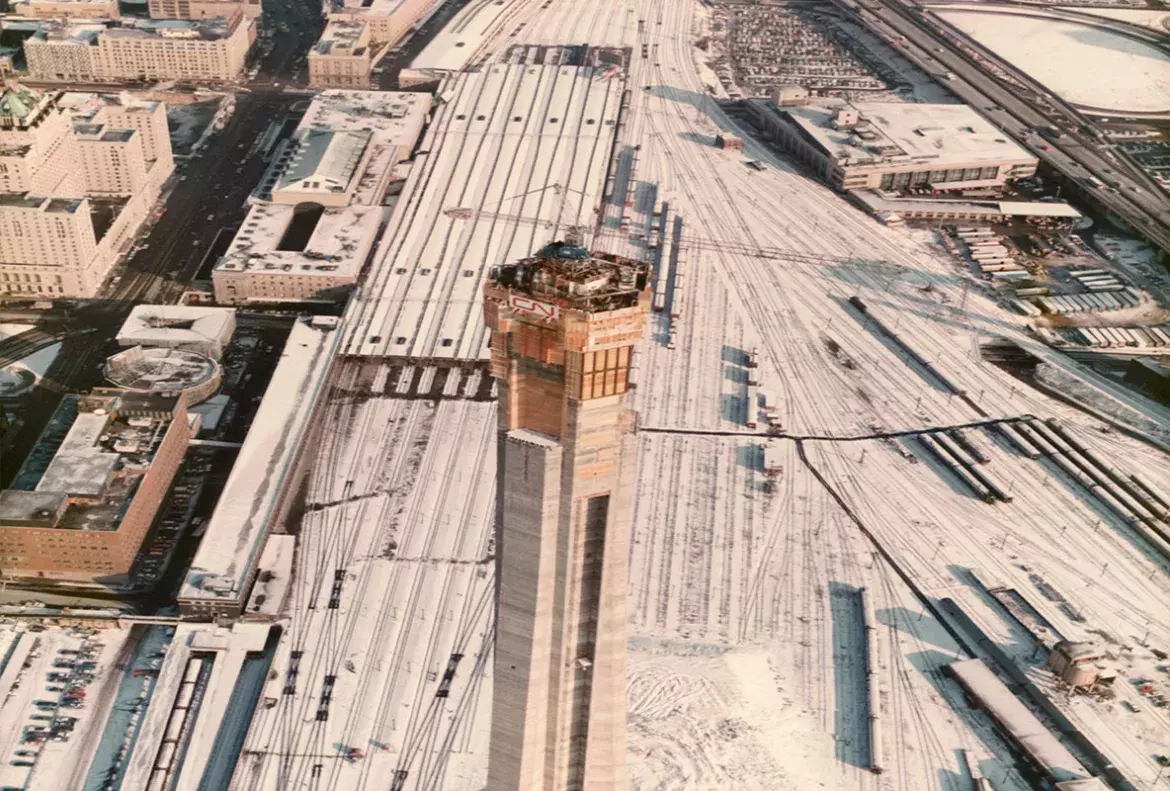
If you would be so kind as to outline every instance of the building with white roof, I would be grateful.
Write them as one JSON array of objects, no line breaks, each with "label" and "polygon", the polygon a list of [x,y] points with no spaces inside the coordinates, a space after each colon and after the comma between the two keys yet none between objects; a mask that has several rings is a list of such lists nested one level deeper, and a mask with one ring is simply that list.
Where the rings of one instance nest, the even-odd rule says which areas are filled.
[{"label": "building with white roof", "polygon": [[119,19],[120,13],[117,0],[13,0],[9,6],[12,14],[33,19],[78,19],[85,20],[108,19]]},{"label": "building with white roof", "polygon": [[120,347],[139,346],[180,349],[194,351],[217,360],[221,358],[223,349],[235,331],[235,311],[231,308],[176,305],[136,305],[115,337]]},{"label": "building with white roof", "polygon": [[388,212],[381,206],[322,207],[313,205],[295,206],[272,204],[253,206],[228,250],[215,267],[212,277],[216,302],[229,305],[253,302],[344,302],[369,257]]},{"label": "building with white roof", "polygon": [[0,491],[0,576],[87,581],[125,579],[199,423],[189,419],[184,396],[164,397],[133,394],[66,396],[7,490]]},{"label": "building with white roof", "polygon": [[283,520],[291,501],[292,483],[303,460],[315,414],[327,385],[339,335],[336,318],[303,318],[294,325],[265,394],[261,403],[177,596],[184,614],[205,617],[240,614],[254,580],[264,543],[271,529]]},{"label": "building with white roof", "polygon": [[422,132],[432,103],[429,94],[341,90],[325,90],[313,100],[300,124],[275,157],[252,200],[255,205],[230,246],[211,273],[216,300],[224,305],[263,301],[335,301],[347,298],[382,231],[388,212],[381,207],[397,166],[409,157]]},{"label": "building with white roof", "polygon": [[770,100],[750,100],[747,105],[756,124],[762,131],[835,188],[848,191],[862,189],[898,190],[924,188],[956,190],[1002,186],[1008,180],[1033,176],[1038,160],[967,105],[828,101],[798,106],[780,106]]},{"label": "building with white roof", "polygon": [[255,19],[260,18],[262,11],[261,0],[148,0],[148,11],[151,19],[171,19],[194,20],[215,17],[229,17],[238,11],[248,18]]},{"label": "building with white roof", "polygon": [[370,29],[370,44],[375,47],[395,46],[430,10],[439,5],[439,0],[330,0],[328,8],[329,19],[353,22],[365,22]]}]

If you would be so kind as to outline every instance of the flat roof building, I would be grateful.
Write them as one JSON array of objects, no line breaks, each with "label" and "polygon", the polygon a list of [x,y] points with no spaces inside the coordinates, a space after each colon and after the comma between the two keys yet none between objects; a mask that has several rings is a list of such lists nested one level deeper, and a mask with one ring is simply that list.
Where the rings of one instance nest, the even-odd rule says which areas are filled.
[{"label": "flat roof building", "polygon": [[1038,160],[968,106],[957,104],[888,103],[829,101],[782,107],[772,100],[749,100],[746,104],[758,128],[833,187],[845,191],[864,189],[899,190],[913,189],[958,190],[1001,187],[1008,180],[1033,176]]},{"label": "flat roof building", "polygon": [[[350,68],[356,71],[376,63],[387,50],[395,45],[432,9],[440,4],[441,0],[330,0],[326,5],[328,23],[318,43],[309,54],[311,80],[314,52],[319,57],[317,72],[319,80],[332,77],[334,81],[320,83],[320,85],[356,85],[360,83],[343,83],[339,81],[347,76],[341,69]],[[339,58],[349,57],[353,59],[352,63],[330,60],[330,52],[336,52]],[[343,56],[344,50],[354,50],[363,49],[360,54],[355,51]],[[324,52],[319,48],[325,44]]]},{"label": "flat roof building", "polygon": [[119,19],[120,13],[117,0],[14,0],[8,5],[12,14],[33,19],[53,19],[57,20],[68,19],[93,20],[102,19]]},{"label": "flat roof building", "polygon": [[12,488],[0,493],[0,576],[9,577],[112,582],[125,580],[197,428],[197,421],[189,420],[185,399],[123,395],[66,396],[12,482]]},{"label": "flat roof building", "polygon": [[217,304],[229,305],[257,302],[339,302],[348,296],[369,256],[387,215],[387,210],[379,206],[356,206],[327,208],[314,204],[294,206],[272,204],[253,206],[228,250],[215,266],[212,277]]},{"label": "flat roof building", "polygon": [[244,304],[249,302],[342,301],[348,296],[383,229],[389,212],[382,206],[396,166],[409,157],[422,132],[431,104],[429,94],[341,90],[326,90],[313,99],[303,119],[276,155],[252,200],[255,205],[212,274],[215,297],[220,304]]},{"label": "flat roof building", "polygon": [[230,17],[238,11],[250,19],[258,19],[262,13],[261,0],[148,0],[148,14],[153,19],[170,19],[195,20],[216,17]]},{"label": "flat roof building", "polygon": [[371,44],[370,27],[364,20],[330,19],[318,41],[308,53],[309,81],[310,87],[325,88],[368,88],[376,50]]},{"label": "flat roof building", "polygon": [[237,10],[228,17],[212,17],[189,20],[126,20],[119,26],[47,22],[38,33],[26,40],[24,46],[30,76],[42,80],[94,82],[136,80],[184,80],[200,82],[221,82],[233,80],[242,72],[248,52],[256,37],[255,21]]},{"label": "flat roof building", "polygon": [[221,359],[223,349],[232,337],[236,326],[235,311],[230,308],[171,305],[136,305],[116,335],[120,347],[139,346],[180,349],[197,352],[215,359]]},{"label": "flat roof building", "polygon": [[245,606],[267,535],[283,520],[291,504],[297,479],[322,393],[326,391],[339,334],[335,317],[301,318],[293,328],[213,514],[177,596],[182,613],[203,618],[239,615]]}]

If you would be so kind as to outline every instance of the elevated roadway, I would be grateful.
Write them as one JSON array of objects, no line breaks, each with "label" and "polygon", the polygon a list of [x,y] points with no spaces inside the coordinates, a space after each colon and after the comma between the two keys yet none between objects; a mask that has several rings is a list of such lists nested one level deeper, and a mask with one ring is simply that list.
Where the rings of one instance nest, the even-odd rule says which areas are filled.
[{"label": "elevated roadway", "polygon": [[[849,0],[835,0],[840,6],[930,74],[949,75],[946,84],[958,96],[990,120],[1029,147],[1038,156],[1080,188],[1082,194],[1108,212],[1126,222],[1165,253],[1170,253],[1170,203],[1162,192],[1152,190],[1148,182],[1118,171],[1126,166],[1100,151],[1099,145],[1076,131],[1055,139],[1044,138],[1037,130],[1054,123],[1051,111],[1038,106],[1042,101],[1050,108],[1064,104],[1038,85],[1033,88],[1038,98],[1029,98],[1019,87],[1007,85],[988,73],[986,66],[960,50],[950,36],[942,31],[942,21],[890,0],[864,0],[859,5]],[[1085,182],[1090,176],[1100,181],[1105,188],[1086,187]],[[990,53],[979,53],[988,63],[994,60]],[[979,46],[968,40],[970,49],[980,50]]]}]

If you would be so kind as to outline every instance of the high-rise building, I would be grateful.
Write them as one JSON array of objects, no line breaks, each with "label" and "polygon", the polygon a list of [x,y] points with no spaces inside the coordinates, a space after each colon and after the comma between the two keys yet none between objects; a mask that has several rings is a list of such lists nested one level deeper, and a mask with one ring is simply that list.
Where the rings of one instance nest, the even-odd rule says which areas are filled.
[{"label": "high-rise building", "polygon": [[529,259],[494,269],[485,287],[485,316],[492,333],[492,373],[499,382],[499,446],[496,525],[497,617],[488,791],[617,791],[626,789],[626,640],[629,538],[635,457],[633,413],[627,409],[630,363],[649,308],[649,265],[556,242]]},{"label": "high-rise building", "polygon": [[0,297],[87,297],[96,292],[114,261],[141,225],[174,168],[164,104],[140,100],[126,94],[109,94],[44,92],[13,83],[0,90]]}]

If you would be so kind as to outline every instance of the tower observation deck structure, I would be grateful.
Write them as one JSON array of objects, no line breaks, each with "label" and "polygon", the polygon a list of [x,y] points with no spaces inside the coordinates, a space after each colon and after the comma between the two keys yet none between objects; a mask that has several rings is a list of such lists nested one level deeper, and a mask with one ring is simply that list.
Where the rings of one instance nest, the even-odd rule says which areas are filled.
[{"label": "tower observation deck structure", "polygon": [[629,532],[635,460],[633,413],[626,408],[630,362],[650,308],[649,264],[554,242],[530,258],[493,269],[484,288],[486,324],[491,328],[491,372],[499,381],[498,468],[496,524],[496,622],[494,684],[487,791],[622,791],[626,790],[626,653]]}]

